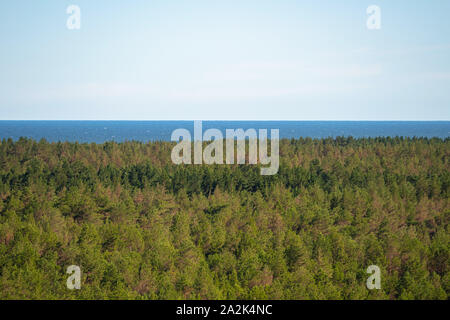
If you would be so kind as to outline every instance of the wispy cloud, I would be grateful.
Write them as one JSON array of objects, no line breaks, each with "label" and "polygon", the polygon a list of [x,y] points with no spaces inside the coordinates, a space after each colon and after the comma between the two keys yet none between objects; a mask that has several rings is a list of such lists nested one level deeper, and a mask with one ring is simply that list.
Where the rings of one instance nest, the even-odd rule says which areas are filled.
[{"label": "wispy cloud", "polygon": [[264,61],[221,66],[214,69],[200,72],[191,78],[175,79],[171,85],[155,83],[129,82],[120,83],[100,82],[70,84],[58,84],[19,89],[13,96],[22,101],[35,103],[78,101],[111,101],[120,100],[126,102],[158,101],[177,102],[231,101],[241,99],[253,99],[309,97],[331,94],[350,94],[362,89],[366,89],[367,85],[361,80],[382,75],[383,69],[381,65],[362,65],[354,64],[337,67],[324,67],[296,61],[290,62]]},{"label": "wispy cloud", "polygon": [[338,78],[342,79],[377,76],[382,74],[382,67],[380,64],[368,65],[360,65],[356,64],[341,66],[326,66],[314,65],[303,62],[297,62],[251,62],[242,64],[223,66],[215,70],[212,70],[203,74],[203,78],[208,81],[215,81],[219,80],[234,81],[251,80],[266,79],[272,76],[280,76],[291,79],[307,80],[320,77],[324,82],[332,78]]}]

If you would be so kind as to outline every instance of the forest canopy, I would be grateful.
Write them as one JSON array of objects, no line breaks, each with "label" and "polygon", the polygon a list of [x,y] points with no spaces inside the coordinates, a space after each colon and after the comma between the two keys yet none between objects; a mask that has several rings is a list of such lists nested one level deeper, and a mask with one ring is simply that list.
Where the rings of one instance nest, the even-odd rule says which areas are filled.
[{"label": "forest canopy", "polygon": [[[364,138],[358,139],[338,137],[326,139],[305,138],[280,141],[280,167],[277,175],[262,176],[257,165],[173,165],[170,158],[173,142],[107,142],[103,144],[55,143],[25,139],[0,141],[0,299],[448,299],[450,290],[449,264],[450,172],[449,167],[450,139],[404,138]],[[80,266],[82,274],[81,290],[68,290],[66,268],[71,265]],[[381,269],[381,290],[366,289],[367,268],[375,264]]]}]

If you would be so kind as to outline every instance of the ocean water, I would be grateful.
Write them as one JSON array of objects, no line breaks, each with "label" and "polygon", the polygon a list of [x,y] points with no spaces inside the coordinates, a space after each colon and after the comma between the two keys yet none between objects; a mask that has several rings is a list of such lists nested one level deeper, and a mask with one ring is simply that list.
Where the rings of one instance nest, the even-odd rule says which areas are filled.
[{"label": "ocean water", "polygon": [[[77,141],[82,143],[89,142],[102,143],[106,141],[115,141],[119,142],[132,140],[141,141],[170,141],[171,135],[174,130],[180,128],[188,129],[193,135],[193,121],[0,121],[0,139],[12,138],[14,141],[23,136],[37,140],[44,138],[51,142],[66,141],[73,142]],[[436,137],[444,139],[450,137],[450,121],[428,121],[424,122],[416,121],[203,121],[203,133],[206,129],[213,128],[220,129],[225,136],[225,129],[279,129],[280,138],[297,138],[301,137],[322,138],[342,136],[365,137],[385,137],[389,136],[416,137]]]}]

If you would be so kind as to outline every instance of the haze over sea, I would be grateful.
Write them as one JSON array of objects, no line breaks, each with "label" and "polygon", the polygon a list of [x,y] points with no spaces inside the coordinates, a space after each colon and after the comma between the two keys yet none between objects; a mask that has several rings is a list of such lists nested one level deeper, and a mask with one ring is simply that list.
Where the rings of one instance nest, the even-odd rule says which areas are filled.
[{"label": "haze over sea", "polygon": [[[108,141],[115,141],[119,142],[135,140],[144,142],[149,141],[170,141],[171,135],[174,130],[180,128],[189,129],[193,135],[193,121],[23,121],[0,121],[0,139],[10,139],[17,140],[21,137],[32,138],[36,140],[45,139],[51,142],[64,141],[86,143],[92,142],[101,143]],[[351,136],[355,138],[366,137],[435,137],[444,139],[450,137],[450,121],[203,121],[203,132],[210,128],[217,128],[225,135],[225,129],[280,129],[280,138],[298,138],[302,137],[323,138],[342,136]]]}]

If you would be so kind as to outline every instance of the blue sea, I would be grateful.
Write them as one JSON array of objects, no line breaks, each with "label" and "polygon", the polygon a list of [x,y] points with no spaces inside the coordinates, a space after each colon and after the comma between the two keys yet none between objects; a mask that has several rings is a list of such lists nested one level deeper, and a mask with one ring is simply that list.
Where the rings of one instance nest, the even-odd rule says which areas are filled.
[{"label": "blue sea", "polygon": [[[135,140],[144,142],[149,141],[170,141],[171,135],[174,130],[180,128],[189,129],[193,134],[193,121],[0,121],[0,139],[12,138],[14,140],[24,137],[32,138],[36,140],[45,139],[51,142],[65,141],[74,142],[89,142],[102,143],[106,141],[115,141],[119,142]],[[203,121],[203,131],[210,128],[216,128],[222,131],[225,136],[225,129],[279,129],[280,138],[297,138],[301,137],[322,138],[342,136],[365,137],[384,137],[388,136],[442,138],[450,137],[450,121],[318,121]]]}]

